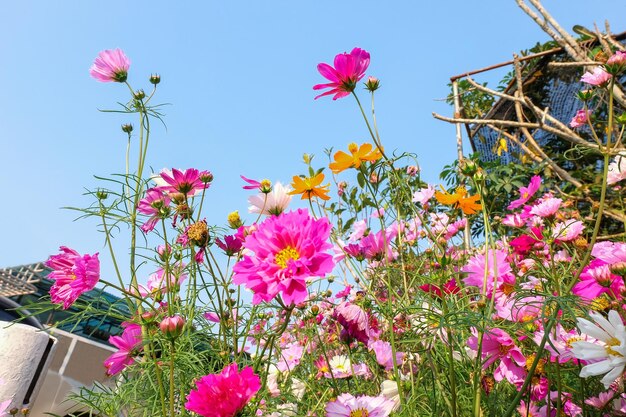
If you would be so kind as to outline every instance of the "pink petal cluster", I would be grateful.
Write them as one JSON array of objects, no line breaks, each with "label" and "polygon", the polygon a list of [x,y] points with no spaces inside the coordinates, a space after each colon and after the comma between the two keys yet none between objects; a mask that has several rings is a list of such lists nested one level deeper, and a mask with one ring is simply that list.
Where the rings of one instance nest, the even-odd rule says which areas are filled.
[{"label": "pink petal cluster", "polygon": [[179,170],[174,167],[171,171],[166,169],[162,170],[159,176],[152,178],[158,185],[157,189],[164,192],[173,193],[180,193],[189,196],[194,196],[197,192],[208,188],[213,177],[211,173],[207,171],[200,171],[194,168],[190,168],[185,170]]},{"label": "pink petal cluster", "polygon": [[127,78],[128,72],[130,65],[130,60],[121,49],[115,49],[113,50],[104,50],[99,53],[90,69],[90,75],[97,80],[103,82],[125,82]]},{"label": "pink petal cluster", "polygon": [[353,417],[360,416],[373,417],[387,417],[394,410],[395,402],[382,396],[375,397],[367,396],[363,396],[355,397],[347,392],[337,397],[337,399],[328,403],[325,409],[326,413],[326,417]]},{"label": "pink petal cluster", "polygon": [[581,81],[594,86],[600,86],[606,83],[611,79],[611,75],[605,71],[602,67],[595,67],[592,72],[587,72],[581,77]]},{"label": "pink petal cluster", "polygon": [[238,284],[245,284],[247,288],[254,292],[253,304],[271,300],[280,293],[285,304],[299,303],[305,300],[308,294],[307,281],[313,277],[322,277],[331,271],[334,266],[332,255],[326,252],[333,245],[328,241],[331,229],[330,223],[327,218],[315,219],[310,217],[308,211],[304,209],[293,211],[270,217],[260,224],[254,233],[246,237],[243,247],[249,251],[233,268],[233,283]]},{"label": "pink petal cluster", "polygon": [[[494,378],[498,381],[506,379],[510,382],[514,383],[524,378],[524,371],[522,367],[526,364],[526,359],[519,348],[509,334],[498,328],[487,329],[483,336],[481,353],[483,361],[483,369],[487,369],[492,364],[499,360],[500,362],[494,374]],[[478,339],[476,329],[472,330],[473,335],[468,340],[467,345],[474,351],[478,351]]]},{"label": "pink petal cluster", "polygon": [[626,179],[626,153],[621,153],[616,155],[613,161],[609,164],[607,177],[607,181],[608,185],[613,185],[625,179]]},{"label": "pink petal cluster", "polygon": [[185,408],[203,417],[233,417],[239,413],[259,390],[261,386],[260,379],[248,365],[239,372],[237,363],[226,366],[219,374],[212,374],[202,377],[196,384],[196,389],[191,390],[187,397]]},{"label": "pink petal cluster", "polygon": [[587,124],[589,116],[589,112],[586,110],[581,110],[583,109],[579,110],[578,110],[574,117],[572,119],[569,124],[571,128],[576,128],[584,126]]},{"label": "pink petal cluster", "polygon": [[468,274],[468,276],[462,280],[466,285],[478,287],[482,291],[485,287],[487,296],[492,294],[493,290],[499,286],[502,282],[507,281],[514,280],[511,267],[507,259],[508,254],[506,250],[500,249],[495,250],[491,249],[485,254],[478,254],[469,259],[468,263],[460,270]]},{"label": "pink petal cluster", "polygon": [[136,357],[141,349],[142,339],[141,326],[133,323],[124,323],[125,328],[121,336],[111,336],[109,339],[109,343],[118,348],[118,351],[109,356],[104,362],[104,365],[107,369],[106,373],[110,376],[115,375],[120,372],[126,367],[134,363]]},{"label": "pink petal cluster", "polygon": [[169,213],[170,198],[157,188],[151,188],[146,191],[146,196],[138,203],[137,210],[141,213],[152,217],[140,227],[146,233],[152,231],[156,225],[159,219],[166,217]]},{"label": "pink petal cluster", "polygon": [[60,248],[61,254],[50,256],[45,265],[53,271],[47,277],[55,281],[50,290],[50,295],[53,303],[63,304],[64,309],[69,308],[78,298],[82,294],[94,288],[100,278],[100,265],[98,257],[98,253],[91,255],[86,254],[81,256],[75,250],[62,246]]},{"label": "pink petal cluster", "polygon": [[366,345],[368,344],[371,334],[368,314],[359,306],[348,301],[344,301],[335,307],[333,314],[333,317],[342,325],[341,338],[344,340],[356,339]]},{"label": "pink petal cluster", "polygon": [[[378,364],[382,366],[387,370],[393,369],[394,365],[393,356],[393,352],[392,347],[390,343],[382,340],[377,340],[377,341],[370,343],[368,347],[369,349],[374,351]],[[396,364],[399,368],[401,366],[406,355],[404,352],[396,352],[395,356],[396,358]]]},{"label": "pink petal cluster", "polygon": [[512,210],[520,207],[526,203],[539,189],[541,184],[541,177],[536,175],[531,178],[530,184],[526,187],[520,187],[519,190],[520,194],[520,198],[511,202],[507,208],[508,210]]},{"label": "pink petal cluster", "polygon": [[320,63],[317,68],[321,75],[330,81],[330,83],[322,84],[318,84],[313,87],[314,90],[318,90],[330,88],[331,89],[315,97],[315,99],[328,95],[334,95],[333,100],[347,96],[355,89],[357,84],[364,76],[370,62],[370,54],[366,51],[359,48],[355,48],[349,53],[336,54],[333,67],[325,63]]}]

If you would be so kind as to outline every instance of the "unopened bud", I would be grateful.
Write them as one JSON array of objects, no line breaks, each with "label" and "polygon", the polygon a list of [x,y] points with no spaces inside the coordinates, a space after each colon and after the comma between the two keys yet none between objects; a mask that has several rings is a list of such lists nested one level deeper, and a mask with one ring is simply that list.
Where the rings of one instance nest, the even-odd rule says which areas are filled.
[{"label": "unopened bud", "polygon": [[617,263],[616,263],[611,266],[610,269],[613,274],[618,275],[622,277],[626,277],[626,262],[622,261]]},{"label": "unopened bud", "polygon": [[380,81],[376,77],[370,76],[369,76],[367,81],[365,83],[366,89],[371,92],[373,92],[379,88],[380,86]]},{"label": "unopened bud", "polygon": [[238,211],[234,211],[230,213],[229,212],[227,219],[229,226],[233,229],[237,229],[243,225],[243,223],[239,214]]},{"label": "unopened bud", "polygon": [[313,158],[313,156],[309,154],[305,153],[304,155],[303,153],[303,160],[305,164],[309,165],[311,162]]},{"label": "unopened bud", "polygon": [[316,315],[317,314],[319,313],[319,309],[320,310],[318,305],[313,305],[311,308],[311,313]]},{"label": "unopened bud", "polygon": [[97,196],[98,200],[103,200],[107,199],[108,195],[108,194],[106,191],[102,190],[98,190],[96,193],[96,198]]},{"label": "unopened bud", "polygon": [[626,124],[626,113],[623,113],[616,117],[616,121],[620,124]]},{"label": "unopened bud", "polygon": [[214,177],[212,173],[208,171],[204,171],[206,172],[202,172],[199,177],[201,182],[205,183],[205,184],[209,183],[213,181]]},{"label": "unopened bud", "polygon": [[582,90],[577,93],[577,96],[579,100],[584,101],[589,101],[593,96],[593,90],[589,89],[585,90]]},{"label": "unopened bud", "polygon": [[149,78],[149,82],[154,85],[156,85],[160,83],[161,79],[160,75],[158,74],[152,74]]},{"label": "unopened bud", "polygon": [[182,317],[178,315],[173,315],[175,316],[166,317],[160,322],[159,327],[161,331],[167,337],[171,339],[175,339],[182,334],[185,325],[185,321]]},{"label": "unopened bud", "polygon": [[143,100],[141,99],[145,98],[145,93],[141,88],[134,93],[134,98],[137,100]]},{"label": "unopened bud", "polygon": [[480,168],[477,168],[476,172],[473,176],[473,178],[475,181],[480,183],[484,181],[485,179],[485,173],[483,169],[479,167]]},{"label": "unopened bud", "polygon": [[19,411],[19,409],[14,407],[15,408],[12,408],[9,412],[10,415],[16,415]]},{"label": "unopened bud", "polygon": [[270,180],[266,179],[264,179],[260,182],[260,186],[259,188],[261,192],[266,194],[272,191],[272,184]]},{"label": "unopened bud", "polygon": [[459,163],[459,167],[462,174],[468,177],[471,177],[476,174],[479,168],[476,163],[476,162],[470,159],[462,159]]},{"label": "unopened bud", "polygon": [[122,131],[126,133],[131,133],[133,130],[133,125],[129,123],[125,124],[122,124],[121,127]]}]

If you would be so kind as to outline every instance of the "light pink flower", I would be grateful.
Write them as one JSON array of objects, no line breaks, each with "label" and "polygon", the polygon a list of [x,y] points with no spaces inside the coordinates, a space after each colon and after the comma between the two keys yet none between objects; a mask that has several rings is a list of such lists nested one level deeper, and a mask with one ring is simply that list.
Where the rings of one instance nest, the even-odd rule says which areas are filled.
[{"label": "light pink flower", "polygon": [[124,323],[125,328],[121,336],[111,336],[108,342],[118,348],[118,351],[109,356],[104,362],[104,365],[107,369],[106,373],[110,376],[114,375],[120,372],[126,367],[134,363],[136,357],[141,349],[142,339],[141,326],[133,323]]},{"label": "light pink flower", "polygon": [[326,413],[326,417],[355,417],[359,416],[376,417],[387,417],[392,411],[395,405],[395,401],[389,400],[382,396],[375,397],[367,396],[363,396],[355,397],[347,392],[337,397],[337,399],[328,403],[325,408]]},{"label": "light pink flower", "polygon": [[486,287],[486,294],[492,294],[493,290],[498,287],[501,282],[514,280],[510,264],[506,259],[508,254],[506,250],[499,249],[495,250],[491,249],[486,254],[478,254],[469,259],[468,263],[460,270],[468,274],[468,276],[462,280],[466,285],[478,287],[481,290]]},{"label": "light pink flower", "polygon": [[513,227],[523,227],[526,223],[522,217],[519,213],[514,213],[516,214],[509,214],[505,216],[502,220],[502,224],[506,226]]},{"label": "light pink flower", "polygon": [[365,250],[365,257],[371,261],[379,261],[388,262],[394,260],[398,254],[393,248],[392,243],[397,235],[397,228],[391,228],[391,227],[385,230],[381,230],[376,233],[371,233],[363,238],[361,240],[360,244]]},{"label": "light pink flower", "polygon": [[[393,361],[393,353],[391,344],[389,342],[378,340],[374,342],[370,342],[368,348],[374,351],[378,364],[382,366],[387,370],[393,369],[394,364]],[[404,352],[396,352],[396,364],[399,368],[401,366],[406,355]]]},{"label": "light pink flower", "polygon": [[616,65],[621,66],[626,65],[626,51],[622,51],[618,50],[607,60],[607,65]]},{"label": "light pink flower", "polygon": [[47,277],[55,281],[50,290],[51,301],[58,304],[62,303],[64,309],[69,308],[78,298],[82,294],[94,288],[100,278],[100,265],[98,257],[98,253],[91,255],[86,254],[81,256],[75,250],[62,246],[60,249],[61,253],[57,255],[52,255],[44,264],[53,271]]},{"label": "light pink flower", "polygon": [[284,186],[278,181],[272,188],[271,192],[262,192],[248,198],[248,202],[250,205],[248,209],[250,213],[253,213],[267,215],[278,215],[285,211],[292,199],[292,195],[288,194],[292,191],[290,186]]},{"label": "light pink flower", "polygon": [[552,197],[548,197],[543,199],[537,204],[532,207],[530,214],[538,216],[544,218],[554,215],[560,208],[562,203],[562,199]]},{"label": "light pink flower", "polygon": [[576,128],[587,125],[588,120],[589,116],[589,112],[586,110],[580,109],[582,110],[578,110],[574,117],[572,119],[569,124],[571,128]]},{"label": "light pink flower", "polygon": [[611,75],[605,71],[602,67],[595,67],[592,72],[587,72],[581,77],[581,81],[591,85],[598,86],[603,85],[611,79]]},{"label": "light pink flower", "polygon": [[428,203],[428,202],[434,195],[436,190],[435,189],[432,185],[428,185],[427,188],[422,188],[417,191],[413,194],[412,201],[420,203],[423,206]]},{"label": "light pink flower", "polygon": [[567,221],[559,222],[555,224],[552,230],[552,237],[559,241],[566,242],[572,241],[578,237],[582,232],[584,228],[582,221],[576,220],[569,220]]},{"label": "light pink flower", "polygon": [[[483,369],[487,369],[492,364],[498,360],[501,360],[497,370],[494,374],[494,378],[499,381],[505,378],[513,383],[518,380],[521,371],[523,375],[523,367],[526,363],[526,359],[509,334],[498,328],[487,329],[483,336],[481,353],[483,361]],[[468,340],[467,344],[473,351],[478,351],[478,337],[476,329],[472,329],[472,335]]]},{"label": "light pink flower", "polygon": [[615,264],[621,262],[626,262],[626,243],[621,242],[617,242],[603,241],[595,244],[592,250],[592,256],[605,262],[609,264]]},{"label": "light pink flower", "polygon": [[508,210],[512,210],[522,206],[538,191],[541,185],[541,176],[536,175],[531,178],[529,185],[526,187],[520,187],[519,190],[520,194],[520,198],[511,202],[507,208]]},{"label": "light pink flower", "polygon": [[90,75],[97,80],[103,82],[126,82],[128,71],[131,62],[121,49],[115,49],[113,50],[105,50],[99,53],[90,69]]},{"label": "light pink flower", "polygon": [[307,281],[314,277],[323,277],[334,268],[333,256],[325,251],[333,247],[328,241],[331,227],[327,218],[313,219],[305,209],[299,209],[267,218],[252,235],[247,235],[243,247],[249,251],[234,267],[233,283],[238,284],[245,284],[247,288],[254,292],[253,304],[258,304],[262,301],[270,301],[280,293],[283,301],[287,304],[303,302],[308,296]]},{"label": "light pink flower", "polygon": [[233,417],[239,413],[259,390],[261,386],[260,379],[248,365],[239,372],[237,364],[233,363],[223,369],[221,373],[204,376],[196,383],[196,389],[191,390],[187,397],[185,408],[204,417]]},{"label": "light pink flower", "polygon": [[329,88],[331,89],[315,97],[315,99],[324,96],[334,94],[333,100],[347,96],[355,89],[357,84],[364,76],[370,62],[370,54],[366,51],[359,48],[355,48],[349,53],[344,53],[336,55],[333,67],[325,63],[320,63],[317,68],[321,75],[332,82],[324,84],[318,84],[313,87],[314,90],[320,90]]},{"label": "light pink flower", "polygon": [[294,370],[292,369],[299,364],[302,357],[304,351],[304,347],[296,342],[288,343],[280,352],[280,357],[278,362],[276,366],[278,370],[282,372]]},{"label": "light pink flower", "polygon": [[626,179],[626,153],[621,153],[616,155],[613,161],[609,164],[607,178],[607,185],[613,185],[625,179]]},{"label": "light pink flower", "polygon": [[354,222],[352,226],[353,231],[349,237],[348,240],[349,244],[357,241],[363,237],[367,231],[368,227],[366,220],[362,219],[364,220],[359,220]]}]

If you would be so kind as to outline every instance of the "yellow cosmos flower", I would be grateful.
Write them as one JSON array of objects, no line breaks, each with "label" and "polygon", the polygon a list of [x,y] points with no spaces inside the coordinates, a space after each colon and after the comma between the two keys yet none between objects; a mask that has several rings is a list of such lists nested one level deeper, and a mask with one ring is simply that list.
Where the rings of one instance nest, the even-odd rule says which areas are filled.
[{"label": "yellow cosmos flower", "polygon": [[366,143],[359,146],[355,143],[349,143],[348,148],[350,154],[340,151],[336,152],[334,156],[334,162],[329,163],[329,168],[336,174],[350,168],[359,168],[361,164],[366,161],[373,162],[383,157],[378,148],[374,148],[372,144]]},{"label": "yellow cosmos flower", "polygon": [[441,188],[444,192],[436,191],[435,195],[436,200],[442,204],[452,206],[455,208],[459,208],[467,215],[476,213],[482,208],[481,204],[477,202],[481,196],[475,195],[466,197],[467,191],[465,187],[459,186],[452,195]]},{"label": "yellow cosmos flower", "polygon": [[310,178],[303,178],[298,176],[294,176],[291,185],[293,189],[289,194],[292,195],[301,194],[303,199],[310,199],[313,197],[317,197],[326,200],[330,200],[330,197],[328,196],[330,184],[320,185],[324,179],[324,173],[320,173],[315,176]]}]

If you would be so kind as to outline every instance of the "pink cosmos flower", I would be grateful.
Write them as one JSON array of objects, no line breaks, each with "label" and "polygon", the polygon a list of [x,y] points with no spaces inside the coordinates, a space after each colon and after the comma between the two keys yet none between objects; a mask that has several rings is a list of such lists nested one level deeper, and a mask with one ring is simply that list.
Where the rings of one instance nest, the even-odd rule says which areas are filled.
[{"label": "pink cosmos flower", "polygon": [[335,307],[333,314],[333,316],[342,326],[341,336],[343,340],[355,339],[367,345],[370,338],[370,332],[369,317],[367,313],[357,305],[353,304],[348,301],[344,301]]},{"label": "pink cosmos flower", "polygon": [[367,396],[363,396],[355,397],[347,392],[337,397],[337,399],[328,403],[325,409],[326,413],[326,417],[354,417],[358,416],[377,417],[387,417],[392,411],[395,405],[395,401],[389,400],[382,396],[375,397]]},{"label": "pink cosmos flower", "polygon": [[151,188],[146,191],[146,195],[138,204],[137,208],[140,213],[151,216],[149,220],[142,225],[141,228],[145,233],[152,231],[158,222],[158,220],[167,217],[169,214],[169,210],[170,198],[166,195],[156,188]]},{"label": "pink cosmos flower", "polygon": [[626,65],[626,51],[622,51],[618,50],[607,60],[607,65],[616,65],[621,66]]},{"label": "pink cosmos flower", "polygon": [[567,220],[569,221],[559,222],[555,224],[552,230],[552,237],[559,241],[564,242],[568,242],[573,240],[577,238],[582,232],[584,228],[582,221],[576,220]]},{"label": "pink cosmos flower", "polygon": [[541,176],[536,175],[531,178],[528,187],[520,187],[519,190],[520,194],[520,198],[511,202],[507,208],[508,210],[512,210],[520,207],[526,203],[539,189],[541,184]]},{"label": "pink cosmos flower", "polygon": [[227,256],[234,256],[238,254],[241,250],[243,246],[243,241],[238,236],[234,235],[224,235],[223,240],[218,237],[215,241],[218,247],[219,247],[225,252]]},{"label": "pink cosmos flower", "polygon": [[62,303],[64,309],[69,308],[78,298],[82,294],[94,288],[100,277],[100,265],[98,257],[98,253],[91,255],[86,254],[81,256],[75,250],[62,246],[60,248],[61,254],[50,256],[45,265],[53,271],[47,277],[55,281],[50,290],[51,301],[58,304]]},{"label": "pink cosmos flower", "polygon": [[333,67],[325,63],[320,63],[317,68],[321,75],[332,82],[324,84],[318,84],[313,87],[314,90],[320,90],[329,88],[331,89],[315,97],[315,99],[324,96],[334,94],[333,100],[347,96],[355,89],[357,84],[364,76],[370,62],[370,54],[366,51],[359,48],[355,48],[349,53],[336,54]]},{"label": "pink cosmos flower", "polygon": [[113,50],[105,50],[99,53],[90,69],[90,75],[97,80],[103,82],[126,82],[128,71],[131,62],[121,49],[115,49]]},{"label": "pink cosmos flower", "polygon": [[[492,364],[500,359],[500,363],[494,375],[495,381],[500,381],[505,378],[514,384],[521,377],[522,381],[524,372],[523,367],[527,361],[521,351],[515,344],[515,342],[508,333],[498,328],[493,328],[486,331],[483,338],[481,354],[483,361],[483,369],[487,369]],[[468,340],[467,344],[473,351],[478,351],[478,339],[476,330],[472,329],[472,335]]]},{"label": "pink cosmos flower", "polygon": [[578,110],[574,117],[572,119],[569,124],[571,128],[576,128],[587,125],[588,120],[589,116],[589,112],[586,110],[580,109],[582,110]]},{"label": "pink cosmos flower", "polygon": [[106,373],[110,376],[114,375],[120,372],[126,367],[134,363],[136,357],[141,349],[142,341],[141,327],[137,324],[124,322],[123,325],[125,327],[121,336],[111,336],[108,342],[118,348],[118,351],[109,356],[104,362],[104,365],[107,369]]},{"label": "pink cosmos flower", "polygon": [[514,213],[516,214],[509,214],[505,216],[502,220],[502,224],[506,226],[513,227],[518,227],[518,228],[523,226],[526,224],[524,220],[520,214],[518,213]]},{"label": "pink cosmos flower", "polygon": [[[368,349],[374,351],[378,364],[382,366],[387,370],[393,369],[393,353],[392,348],[390,343],[382,340],[377,340],[377,341],[369,343]],[[396,352],[396,363],[399,368],[401,366],[406,355],[404,352]]]},{"label": "pink cosmos flower", "polygon": [[605,71],[602,67],[595,67],[592,72],[587,72],[581,77],[581,81],[594,86],[601,86],[607,82],[611,79],[611,75]]},{"label": "pink cosmos flower", "polygon": [[285,304],[304,302],[307,297],[307,281],[313,277],[323,277],[333,269],[334,263],[331,254],[324,252],[333,246],[328,241],[331,229],[330,223],[327,218],[315,219],[311,217],[306,209],[296,210],[267,218],[252,235],[247,236],[243,247],[249,251],[233,268],[233,283],[238,284],[245,284],[247,288],[254,292],[253,304],[271,300],[280,293]]},{"label": "pink cosmos flower", "polygon": [[616,155],[613,161],[609,164],[607,178],[607,185],[613,185],[625,179],[626,179],[626,153],[621,153]]},{"label": "pink cosmos flower", "polygon": [[[150,297],[160,299],[160,296],[166,294],[168,290],[168,283],[165,279],[165,272],[164,268],[160,268],[148,277],[146,285],[139,285],[136,291],[132,286],[129,290],[134,293],[138,293],[142,297]],[[187,274],[184,273],[185,267],[185,263],[177,263],[173,265],[170,265],[168,276],[169,276],[169,289],[172,293],[176,293],[179,289],[181,284],[187,279]]]},{"label": "pink cosmos flower", "polygon": [[397,252],[393,249],[392,243],[397,235],[397,228],[394,229],[390,227],[389,229],[378,231],[380,232],[370,234],[361,239],[360,245],[365,248],[365,256],[368,260],[379,261],[392,261],[398,256]]},{"label": "pink cosmos flower", "polygon": [[417,191],[413,194],[412,201],[420,203],[423,206],[427,204],[429,200],[433,197],[435,193],[435,189],[432,185],[428,185],[427,188],[422,188]]},{"label": "pink cosmos flower", "polygon": [[466,285],[473,286],[480,288],[481,290],[486,287],[486,294],[492,294],[493,290],[501,283],[505,281],[514,281],[514,277],[511,272],[511,267],[509,263],[506,259],[508,254],[506,250],[499,249],[495,250],[491,249],[486,254],[478,254],[469,259],[468,263],[461,270],[469,275],[462,280]]},{"label": "pink cosmos flower", "polygon": [[158,190],[170,193],[181,193],[187,196],[194,196],[198,191],[206,189],[210,187],[209,175],[212,180],[212,175],[207,171],[200,171],[194,168],[190,168],[182,171],[174,168],[170,171],[166,169],[162,170],[158,177],[152,178],[158,185]]},{"label": "pink cosmos flower", "polygon": [[543,198],[538,204],[534,205],[530,211],[530,214],[538,216],[544,218],[554,215],[560,208],[562,203],[562,199],[551,197]]},{"label": "pink cosmos flower", "polygon": [[[572,350],[572,343],[582,340],[586,340],[586,336],[582,336],[574,329],[567,331],[558,323],[550,333],[548,341],[543,348],[550,353],[550,361],[558,361],[558,363],[565,363],[575,359]],[[539,346],[544,336],[545,332],[541,329],[534,333],[533,339]]]},{"label": "pink cosmos flower", "polygon": [[624,283],[620,276],[611,273],[610,265],[600,259],[594,259],[583,270],[579,277],[579,281],[572,289],[572,293],[584,299],[591,300],[596,298],[603,294],[611,294],[614,298],[618,297],[624,287]]},{"label": "pink cosmos flower", "polygon": [[605,262],[612,265],[621,262],[626,262],[626,243],[621,242],[617,242],[603,241],[595,244],[592,250],[592,256]]},{"label": "pink cosmos flower", "polygon": [[185,408],[204,417],[233,417],[239,413],[259,390],[261,386],[260,379],[248,365],[239,372],[237,364],[234,363],[225,367],[220,374],[212,374],[202,377],[196,384],[196,389],[191,390],[187,397]]}]

